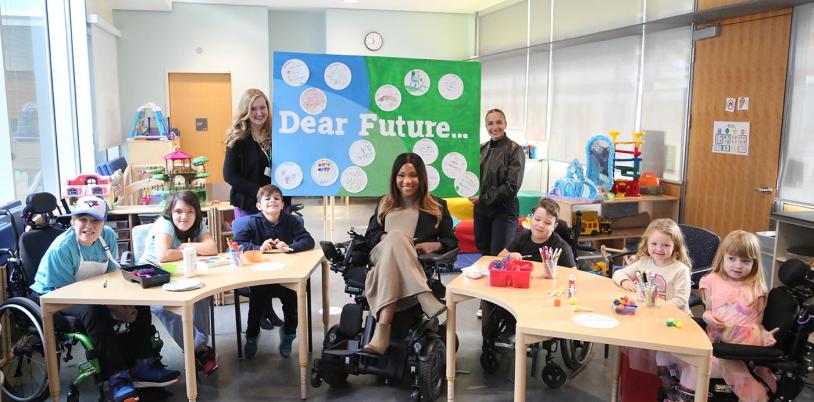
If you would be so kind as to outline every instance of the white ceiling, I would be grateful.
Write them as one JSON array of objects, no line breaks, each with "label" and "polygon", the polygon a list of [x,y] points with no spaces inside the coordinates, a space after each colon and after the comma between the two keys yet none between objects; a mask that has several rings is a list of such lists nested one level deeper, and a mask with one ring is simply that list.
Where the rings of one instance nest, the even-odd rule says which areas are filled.
[{"label": "white ceiling", "polygon": [[452,13],[472,13],[489,8],[506,0],[206,0],[205,0],[108,0],[113,9],[127,10],[172,11],[172,2],[216,4],[265,6],[272,8],[299,9],[364,9],[402,11],[435,12]]}]

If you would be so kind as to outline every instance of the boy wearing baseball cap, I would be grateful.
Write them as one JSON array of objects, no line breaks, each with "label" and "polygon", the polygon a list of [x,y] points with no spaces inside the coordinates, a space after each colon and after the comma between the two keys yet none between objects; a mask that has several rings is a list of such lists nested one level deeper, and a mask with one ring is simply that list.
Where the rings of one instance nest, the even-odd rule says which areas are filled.
[{"label": "boy wearing baseball cap", "polygon": [[[177,371],[164,369],[153,352],[150,341],[153,332],[149,308],[145,306],[125,306],[77,305],[61,311],[60,313],[78,318],[95,346],[104,377],[108,379],[115,402],[128,402],[139,401],[135,388],[141,386],[165,386],[178,381],[181,374]],[[118,269],[117,237],[115,231],[104,224],[108,210],[106,202],[98,197],[88,196],[78,200],[71,219],[71,228],[58,236],[49,247],[41,260],[32,287],[35,298],[61,287]],[[117,317],[129,323],[128,345],[121,345],[114,332],[114,320],[111,311],[115,311]]]}]

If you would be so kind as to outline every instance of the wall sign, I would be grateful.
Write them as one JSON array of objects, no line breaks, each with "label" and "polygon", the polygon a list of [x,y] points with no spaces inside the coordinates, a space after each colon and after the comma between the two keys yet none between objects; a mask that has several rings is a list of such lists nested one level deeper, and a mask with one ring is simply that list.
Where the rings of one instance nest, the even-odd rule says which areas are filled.
[{"label": "wall sign", "polygon": [[731,154],[744,156],[748,156],[749,146],[750,126],[750,122],[714,121],[713,142],[712,152],[716,153]]}]

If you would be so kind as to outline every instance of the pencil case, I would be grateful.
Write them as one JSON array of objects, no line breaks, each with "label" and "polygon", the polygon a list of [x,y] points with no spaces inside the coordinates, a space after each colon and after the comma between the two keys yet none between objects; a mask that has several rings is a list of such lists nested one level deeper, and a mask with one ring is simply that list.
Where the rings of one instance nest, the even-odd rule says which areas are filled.
[{"label": "pencil case", "polygon": [[152,264],[140,264],[138,265],[122,267],[121,270],[123,277],[130,282],[138,282],[142,288],[147,288],[162,285],[169,282],[171,277],[170,273]]}]

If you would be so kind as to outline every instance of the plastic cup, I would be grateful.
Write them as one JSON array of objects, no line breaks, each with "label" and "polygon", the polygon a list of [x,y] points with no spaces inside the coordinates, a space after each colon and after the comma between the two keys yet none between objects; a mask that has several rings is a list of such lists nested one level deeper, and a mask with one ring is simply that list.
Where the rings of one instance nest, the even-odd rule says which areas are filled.
[{"label": "plastic cup", "polygon": [[543,268],[544,266],[543,272],[544,278],[549,279],[556,279],[557,275],[556,262],[552,261],[544,261],[543,264]]},{"label": "plastic cup", "polygon": [[656,299],[658,296],[658,290],[657,286],[650,284],[649,283],[646,287],[646,303],[647,307],[655,307],[656,305]]},{"label": "plastic cup", "polygon": [[637,301],[640,302],[644,302],[647,300],[646,287],[644,284],[638,283],[636,284],[637,296]]}]

